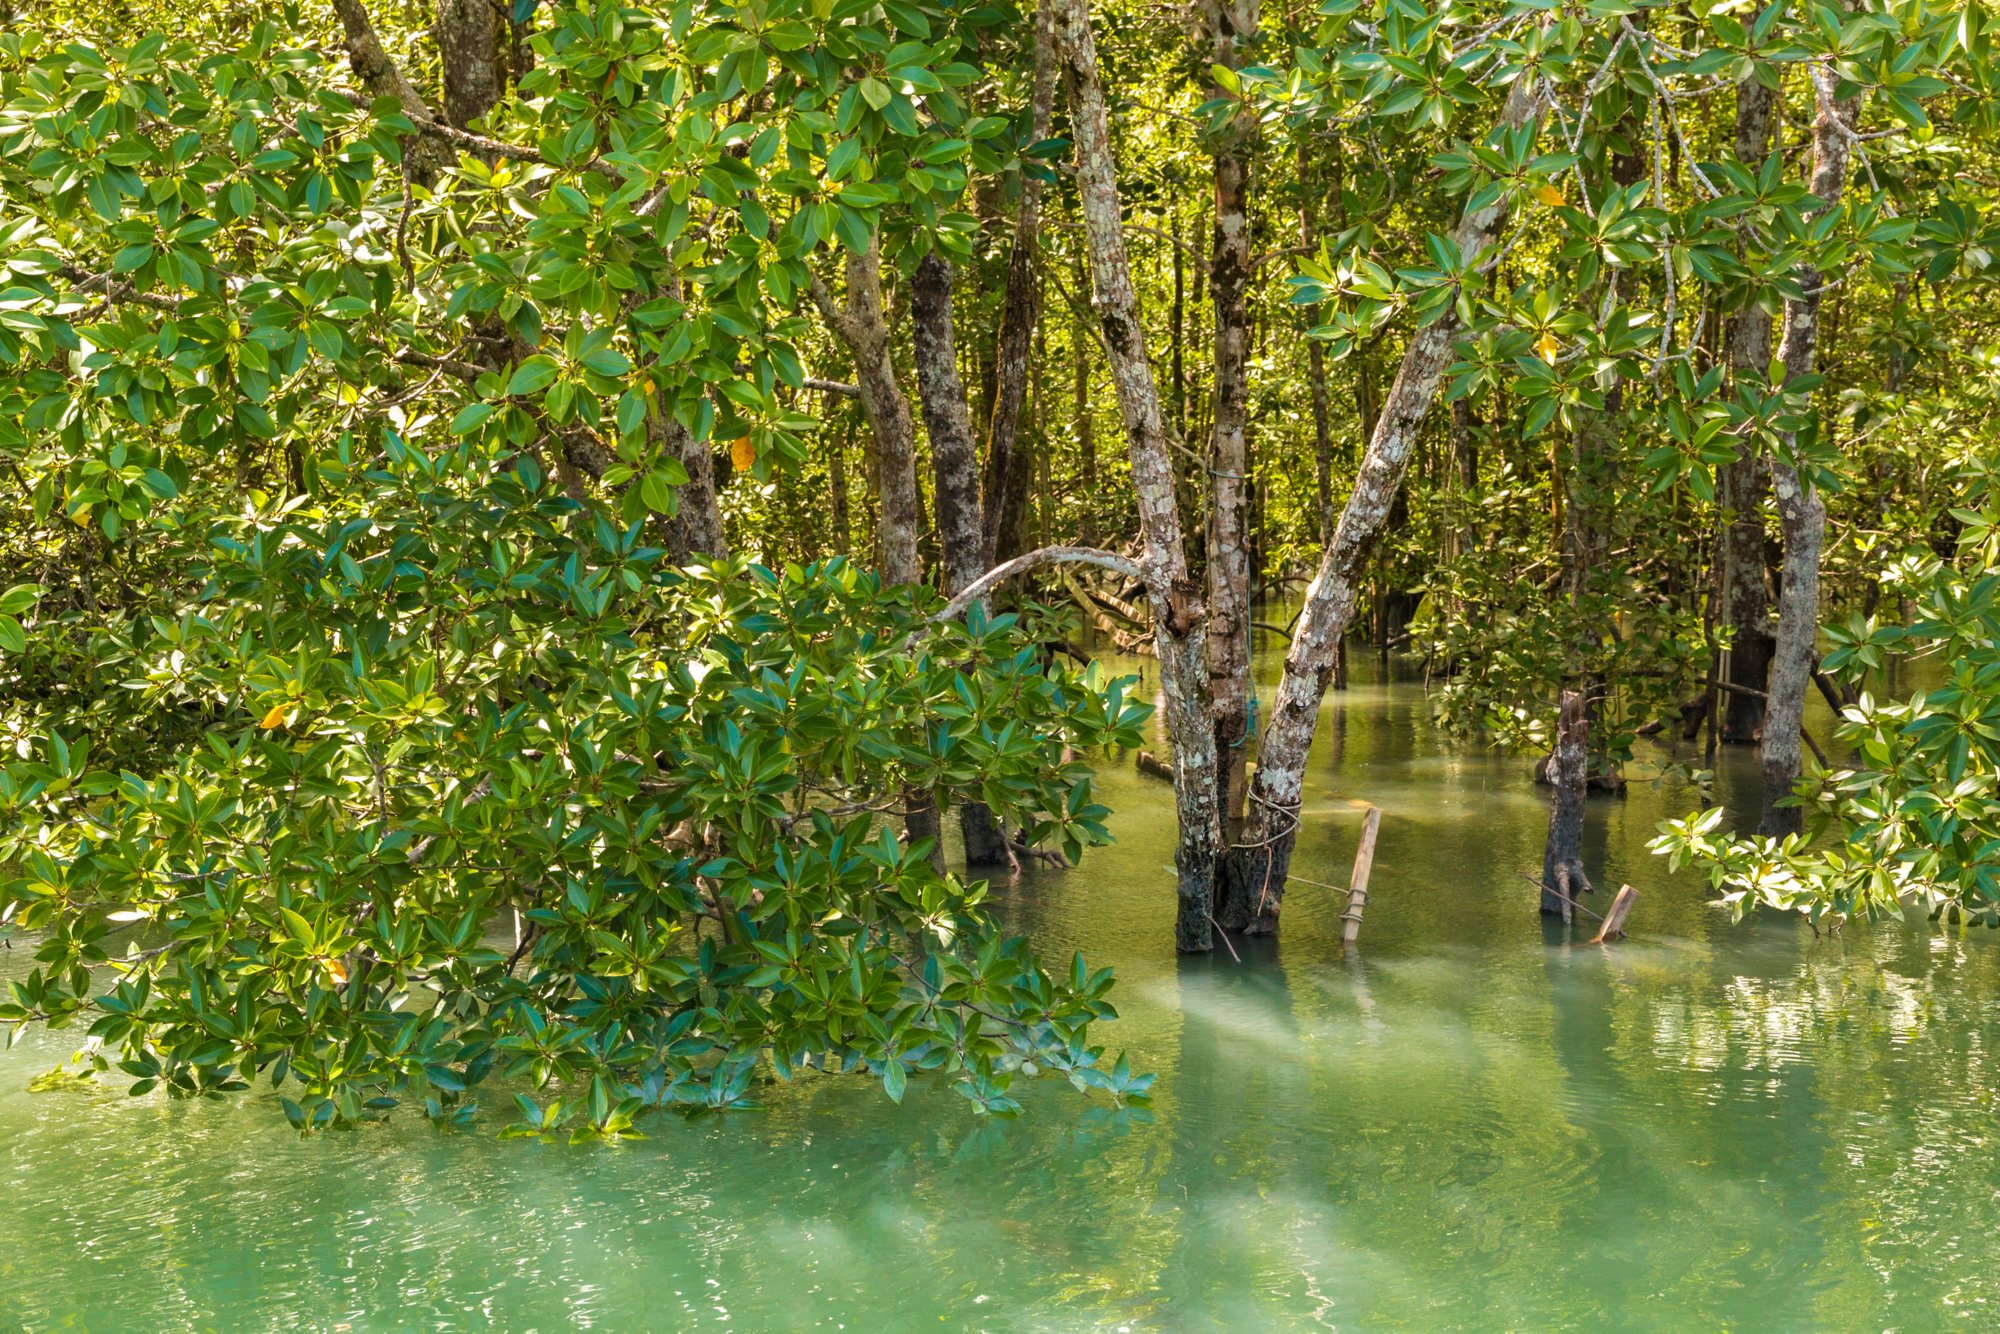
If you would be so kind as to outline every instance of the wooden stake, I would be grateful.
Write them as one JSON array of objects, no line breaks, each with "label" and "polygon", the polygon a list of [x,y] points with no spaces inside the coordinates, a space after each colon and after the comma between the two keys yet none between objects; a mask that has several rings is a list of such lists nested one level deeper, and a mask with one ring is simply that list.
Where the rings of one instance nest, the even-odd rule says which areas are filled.
[{"label": "wooden stake", "polygon": [[1364,910],[1369,898],[1368,887],[1381,815],[1380,807],[1370,806],[1366,815],[1352,873],[1346,910],[1342,915],[1342,937],[1344,945],[1353,945],[1358,938]]},{"label": "wooden stake", "polygon": [[1590,943],[1602,944],[1622,938],[1624,934],[1622,927],[1638,896],[1637,891],[1628,884],[1621,885],[1604,919],[1600,932]]}]

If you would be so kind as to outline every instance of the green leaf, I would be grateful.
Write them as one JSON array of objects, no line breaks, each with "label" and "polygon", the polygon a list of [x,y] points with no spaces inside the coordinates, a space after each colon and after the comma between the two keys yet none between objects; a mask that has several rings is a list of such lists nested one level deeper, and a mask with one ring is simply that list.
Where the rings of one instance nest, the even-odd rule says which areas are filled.
[{"label": "green leaf", "polygon": [[543,390],[557,378],[559,367],[555,361],[545,355],[536,355],[520,363],[511,375],[505,391],[510,396],[527,396]]},{"label": "green leaf", "polygon": [[494,410],[493,405],[481,402],[469,404],[455,415],[450,425],[450,433],[455,436],[467,435],[478,429],[490,418]]}]

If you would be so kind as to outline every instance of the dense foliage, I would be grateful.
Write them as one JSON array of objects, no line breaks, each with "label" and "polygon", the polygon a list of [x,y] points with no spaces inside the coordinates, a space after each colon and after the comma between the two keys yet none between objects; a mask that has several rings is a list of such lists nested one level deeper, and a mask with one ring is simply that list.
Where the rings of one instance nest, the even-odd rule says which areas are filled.
[{"label": "dense foliage", "polygon": [[[1146,1080],[1098,1066],[1084,1027],[1107,1014],[1108,973],[1046,969],[981,911],[982,884],[944,875],[933,842],[887,817],[964,797],[984,804],[1013,839],[1078,852],[1106,837],[1079,750],[1134,741],[1144,710],[1101,674],[1066,672],[1012,614],[933,625],[928,594],[888,587],[839,559],[775,573],[736,559],[679,567],[649,530],[690,479],[677,449],[722,440],[745,479],[803,455],[798,306],[815,247],[868,245],[893,200],[905,248],[926,249],[976,147],[1009,126],[970,119],[951,92],[975,74],[917,9],[898,10],[906,34],[840,20],[596,6],[552,10],[513,99],[439,150],[424,106],[353,89],[297,17],[192,41],[17,25],[0,41],[1,441],[18,488],[7,537],[36,580],[6,595],[6,720],[18,754],[0,779],[10,926],[35,934],[37,961],[0,1017],[88,1027],[93,1062],[182,1093],[228,1089],[267,1073],[303,1125],[352,1119],[402,1098],[460,1120],[465,1092],[494,1070],[582,1101],[584,1132],[625,1133],[641,1105],[743,1106],[752,1070],[868,1069],[899,1099],[910,1071],[943,1070],[984,1111],[1010,1112],[1016,1071],[1063,1070],[1079,1085],[1142,1098]],[[530,1128],[553,1129],[568,1112],[524,1102]],[[786,115],[736,118],[761,93]]]},{"label": "dense foliage", "polygon": [[[530,459],[502,469],[466,443],[432,457],[391,435],[379,456],[322,458],[314,496],[154,533],[159,557],[186,574],[137,607],[38,624],[33,651],[13,656],[20,733],[47,732],[0,779],[11,922],[41,935],[34,968],[0,1018],[76,1023],[143,1088],[228,1089],[261,1072],[294,1091],[291,1115],[317,1124],[414,1096],[443,1117],[490,1071],[587,1089],[589,1129],[620,1132],[641,1104],[740,1105],[759,1054],[778,1072],[867,1066],[898,1099],[911,1070],[944,1069],[984,1109],[1010,1112],[1009,1079],[1026,1063],[1124,1093],[1082,1041],[1088,1020],[1108,1015],[1106,974],[1046,971],[981,912],[982,886],[936,873],[924,844],[899,842],[881,820],[913,791],[981,798],[1013,829],[1078,850],[1105,837],[1086,768],[1065,750],[1133,740],[1144,711],[1111,683],[1048,666],[1012,616],[933,624],[923,605],[840,562],[780,573],[728,563],[676,571],[642,535],[553,491]],[[91,971],[114,959],[112,986]]]},{"label": "dense foliage", "polygon": [[[0,603],[4,919],[37,953],[0,1018],[76,1025],[139,1086],[209,1092],[269,1074],[309,1126],[415,1098],[449,1122],[489,1071],[535,1084],[525,1123],[622,1134],[642,1104],[741,1105],[754,1070],[868,1069],[898,1097],[911,1070],[942,1070],[983,1110],[1009,1112],[1021,1070],[1143,1098],[1145,1078],[1101,1066],[1086,1025],[1109,1012],[1106,975],[1046,967],[984,915],[979,880],[944,873],[939,815],[960,808],[969,863],[1080,850],[1107,837],[1080,754],[1141,740],[1127,683],[1072,667],[1068,602],[1118,642],[1159,650],[1181,801],[1182,947],[1207,947],[1212,861],[1223,928],[1274,930],[1282,859],[1250,914],[1226,864],[1291,837],[1304,750],[1349,629],[1422,653],[1443,714],[1470,736],[1549,747],[1566,696],[1604,787],[1648,736],[1764,749],[1765,835],[1729,834],[1714,811],[1672,825],[1660,849],[1701,864],[1733,900],[1841,916],[1918,902],[1990,916],[1999,900],[1993,585],[2000,83],[1989,16],[1976,0],[1790,4],[1369,0],[1196,6],[1182,22],[1135,1],[783,0],[418,6],[333,0],[326,9],[59,6],[0,32],[0,546],[13,575]],[[1260,712],[1249,670],[1250,604],[1317,566],[1279,702]],[[1800,761],[1809,680],[1845,712],[1823,766]],[[1009,556],[1074,541],[1019,582],[939,607]]]}]

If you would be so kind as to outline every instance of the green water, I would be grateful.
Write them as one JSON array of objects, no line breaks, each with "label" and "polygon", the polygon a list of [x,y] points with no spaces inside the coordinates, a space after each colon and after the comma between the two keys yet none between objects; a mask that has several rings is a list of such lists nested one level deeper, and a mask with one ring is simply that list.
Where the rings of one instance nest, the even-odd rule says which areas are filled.
[{"label": "green water", "polygon": [[[1069,874],[1040,873],[1000,893],[1008,915],[1059,955],[1075,946],[1119,970],[1122,1020],[1100,1035],[1161,1076],[1152,1116],[1110,1113],[1046,1082],[1029,1089],[1024,1120],[982,1125],[950,1091],[913,1086],[904,1107],[837,1079],[777,1095],[769,1112],[716,1122],[655,1121],[649,1141],[614,1150],[496,1141],[493,1126],[446,1137],[413,1117],[301,1142],[266,1094],[193,1105],[101,1092],[28,1094],[24,1085],[74,1044],[33,1034],[0,1061],[0,1328],[219,1329],[789,1330],[1978,1329],[2000,1325],[2000,1186],[1993,1107],[1999,936],[1874,927],[1824,941],[1786,922],[1733,928],[1643,850],[1658,818],[1696,804],[1685,788],[1636,785],[1626,801],[1592,803],[1591,867],[1642,890],[1632,941],[1607,951],[1546,936],[1520,872],[1538,867],[1545,810],[1521,759],[1458,752],[1430,729],[1419,685],[1361,685],[1328,705],[1296,871],[1326,885],[1345,881],[1363,797],[1386,809],[1362,948],[1342,957],[1333,892],[1296,884],[1281,946],[1186,962],[1171,953],[1171,809],[1164,787],[1119,767],[1104,782],[1121,842]],[[1722,774],[1722,797],[1750,799],[1748,756]]]}]

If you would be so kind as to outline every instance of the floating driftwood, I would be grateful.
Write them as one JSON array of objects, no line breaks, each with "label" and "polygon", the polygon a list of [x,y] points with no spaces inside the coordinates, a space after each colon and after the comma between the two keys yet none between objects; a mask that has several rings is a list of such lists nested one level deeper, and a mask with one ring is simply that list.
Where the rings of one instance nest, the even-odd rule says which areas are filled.
[{"label": "floating driftwood", "polygon": [[1174,782],[1174,773],[1170,764],[1148,750],[1138,750],[1135,756],[1135,765],[1138,772],[1170,782]]}]

